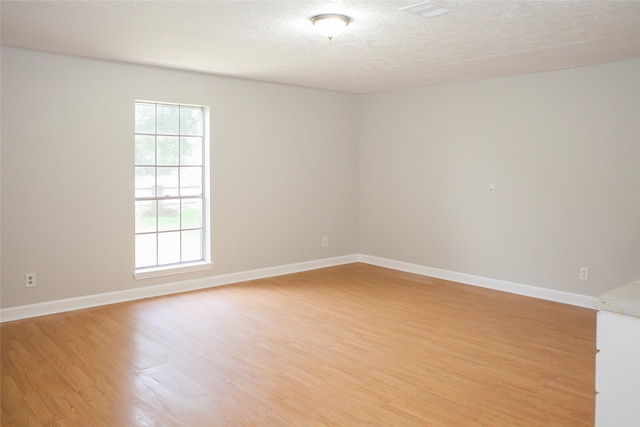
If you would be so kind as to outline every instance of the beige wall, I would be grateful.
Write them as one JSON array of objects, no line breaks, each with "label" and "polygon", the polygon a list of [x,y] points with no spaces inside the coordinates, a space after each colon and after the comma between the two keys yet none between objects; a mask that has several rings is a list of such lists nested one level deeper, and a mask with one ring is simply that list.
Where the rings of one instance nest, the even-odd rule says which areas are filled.
[{"label": "beige wall", "polygon": [[[447,270],[593,296],[640,278],[640,61],[630,61],[576,69],[361,96],[359,100],[359,232],[361,253]],[[590,267],[589,282],[578,280],[580,266]],[[491,196],[487,188],[494,183],[496,192]]]},{"label": "beige wall", "polygon": [[[201,74],[62,56],[2,47],[1,220],[1,307],[10,307],[344,255],[360,253],[464,273],[594,296],[640,277],[640,61],[361,96],[210,76]],[[133,101],[139,99],[209,105],[212,121],[212,231],[214,267],[211,271],[137,281],[133,280]],[[28,289],[24,287],[24,272],[37,272],[38,286]],[[590,281],[578,281],[579,266],[590,267]],[[321,236],[330,236],[330,247],[321,248]],[[489,196],[488,185],[495,184],[496,193]]]},{"label": "beige wall", "polygon": [[[2,47],[2,177],[2,308],[138,287],[355,253],[357,249],[357,99],[354,95],[208,76],[201,74],[54,55]],[[135,99],[207,105],[211,107],[212,165],[212,251],[214,267],[211,271],[139,281],[133,280],[133,104]],[[24,272],[37,273],[37,287],[28,289],[24,285]],[[329,236],[330,247],[321,247],[322,236]]]}]

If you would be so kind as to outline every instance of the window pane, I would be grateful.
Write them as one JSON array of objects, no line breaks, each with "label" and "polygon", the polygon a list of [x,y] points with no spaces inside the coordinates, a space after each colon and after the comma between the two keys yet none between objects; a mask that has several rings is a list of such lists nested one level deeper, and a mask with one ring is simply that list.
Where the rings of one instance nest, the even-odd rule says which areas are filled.
[{"label": "window pane", "polygon": [[188,231],[182,231],[182,262],[201,260],[203,258],[202,251],[202,230],[192,230]]},{"label": "window pane", "polygon": [[180,262],[180,232],[172,232],[168,233],[158,233],[158,265],[177,263]]},{"label": "window pane", "polygon": [[180,228],[180,199],[172,199],[170,200],[158,200],[158,231],[179,230]]},{"label": "window pane", "polygon": [[181,129],[180,133],[184,135],[202,135],[204,127],[203,112],[202,108],[192,107],[184,107],[184,106],[180,108],[180,127]]},{"label": "window pane", "polygon": [[181,137],[180,140],[180,165],[202,165],[202,137]]},{"label": "window pane", "polygon": [[135,178],[135,197],[155,197],[155,168],[151,167],[136,167],[135,170],[136,175]]},{"label": "window pane", "polygon": [[135,222],[135,233],[156,232],[156,201],[152,200],[150,201],[136,201],[135,206],[136,221]]},{"label": "window pane", "polygon": [[158,144],[157,151],[157,165],[178,165],[179,153],[179,137],[158,136],[157,139]]},{"label": "window pane", "polygon": [[135,262],[136,268],[167,266],[184,262],[201,261],[208,251],[205,247],[208,224],[203,224],[206,216],[204,193],[207,188],[203,180],[208,167],[208,159],[204,157],[205,143],[205,108],[199,107],[144,102],[135,102]]},{"label": "window pane", "polygon": [[155,165],[155,137],[151,135],[135,135],[135,165]]},{"label": "window pane", "polygon": [[179,106],[167,105],[158,105],[157,112],[157,127],[158,125],[157,133],[162,134],[179,134]]},{"label": "window pane", "polygon": [[157,193],[158,197],[165,197],[178,196],[178,167],[158,167],[157,170],[157,187],[158,185]]},{"label": "window pane", "polygon": [[182,201],[182,229],[197,228],[202,228],[202,199],[188,199]]},{"label": "window pane", "polygon": [[135,133],[155,133],[155,104],[135,103]]},{"label": "window pane", "polygon": [[180,194],[183,196],[191,196],[198,195],[202,194],[202,167],[181,167],[180,170]]},{"label": "window pane", "polygon": [[153,266],[157,265],[156,258],[156,234],[135,235],[135,267],[138,268]]}]

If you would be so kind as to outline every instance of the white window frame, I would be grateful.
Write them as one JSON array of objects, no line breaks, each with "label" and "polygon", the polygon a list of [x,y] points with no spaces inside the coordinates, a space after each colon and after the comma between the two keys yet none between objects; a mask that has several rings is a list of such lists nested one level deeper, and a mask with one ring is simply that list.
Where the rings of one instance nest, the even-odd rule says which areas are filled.
[{"label": "white window frame", "polygon": [[[212,267],[211,255],[210,206],[210,118],[210,110],[208,106],[170,102],[164,102],[144,100],[135,100],[134,105],[134,119],[135,117],[135,106],[139,103],[150,104],[161,105],[180,106],[194,108],[202,108],[204,125],[203,134],[202,191],[202,260],[191,261],[145,267],[136,268],[134,259],[134,279],[143,279],[206,270]],[[157,195],[153,197],[138,198],[134,196],[134,201],[145,200],[163,200],[163,198]],[[134,248],[135,246],[135,236],[138,234],[134,228]],[[157,128],[153,135],[158,136]],[[175,198],[182,200],[183,198],[179,196]],[[139,134],[134,130],[134,136]],[[156,229],[156,235],[160,232]],[[155,163],[154,167],[159,166]]]}]

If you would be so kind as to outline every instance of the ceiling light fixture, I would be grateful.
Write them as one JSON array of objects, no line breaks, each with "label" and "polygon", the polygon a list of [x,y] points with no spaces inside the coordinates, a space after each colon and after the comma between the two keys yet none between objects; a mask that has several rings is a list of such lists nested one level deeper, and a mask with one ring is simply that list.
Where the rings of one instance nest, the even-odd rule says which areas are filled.
[{"label": "ceiling light fixture", "polygon": [[322,14],[311,17],[310,20],[320,34],[332,40],[334,36],[342,32],[348,26],[352,19],[348,16],[337,14]]}]

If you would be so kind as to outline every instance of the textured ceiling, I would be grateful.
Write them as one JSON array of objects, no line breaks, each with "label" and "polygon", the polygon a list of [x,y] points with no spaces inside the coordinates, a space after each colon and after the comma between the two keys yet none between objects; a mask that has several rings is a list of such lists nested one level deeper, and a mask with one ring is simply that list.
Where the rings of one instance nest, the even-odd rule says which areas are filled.
[{"label": "textured ceiling", "polygon": [[[75,55],[191,70],[230,76],[356,93],[363,93],[558,69],[640,57],[640,1],[560,1],[434,1],[452,12],[436,17],[427,18],[398,10],[423,0],[398,1],[304,1],[242,1],[4,1],[0,3],[2,45],[7,45]],[[354,19],[347,30],[331,41],[314,33],[308,18],[319,13],[343,13]]]}]

